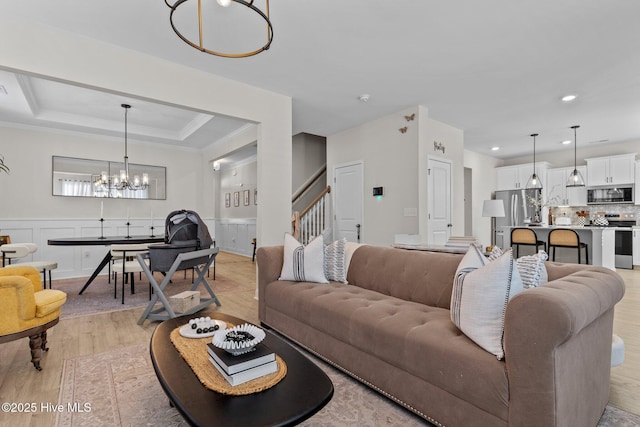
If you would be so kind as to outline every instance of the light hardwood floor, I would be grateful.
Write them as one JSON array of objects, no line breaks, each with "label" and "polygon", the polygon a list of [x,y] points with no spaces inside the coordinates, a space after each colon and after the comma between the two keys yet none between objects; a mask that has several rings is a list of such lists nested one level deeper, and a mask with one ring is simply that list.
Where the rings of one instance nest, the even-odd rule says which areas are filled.
[{"label": "light hardwood floor", "polygon": [[[0,345],[0,402],[14,402],[57,403],[63,364],[65,359],[107,351],[136,344],[148,342],[157,323],[146,321],[142,327],[136,324],[143,308],[61,320],[49,333],[50,350],[43,359],[43,370],[39,373],[33,368],[26,339]],[[625,340],[625,361],[623,365],[612,368],[611,387],[611,404],[640,415],[640,312],[640,270],[618,270],[625,280],[627,288],[625,296],[616,308],[614,332]],[[223,305],[215,310],[239,317],[251,322],[258,322],[257,311],[257,302],[254,291],[256,278],[255,265],[250,258],[222,252],[217,257],[217,272],[246,286],[237,291],[218,295]],[[54,424],[56,414],[39,411],[35,413],[11,414],[0,412],[0,426],[17,426],[48,427]]]}]

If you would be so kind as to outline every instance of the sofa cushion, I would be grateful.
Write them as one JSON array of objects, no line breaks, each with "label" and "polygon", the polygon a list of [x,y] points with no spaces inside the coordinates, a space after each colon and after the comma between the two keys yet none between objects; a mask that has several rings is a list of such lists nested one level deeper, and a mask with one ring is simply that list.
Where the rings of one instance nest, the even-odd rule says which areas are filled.
[{"label": "sofa cushion", "polygon": [[39,292],[34,293],[36,308],[36,317],[39,318],[44,317],[60,309],[62,305],[66,302],[66,293],[59,290],[46,289]]},{"label": "sofa cushion", "polygon": [[399,249],[369,245],[362,245],[354,252],[348,270],[347,279],[349,284],[368,289],[405,300],[442,308],[449,308],[455,271],[463,256],[459,254]]},{"label": "sofa cushion", "polygon": [[270,284],[266,289],[265,299],[268,303],[266,324],[269,324],[269,313],[279,312],[278,318],[284,317],[294,319],[408,372],[491,413],[495,411],[507,418],[508,386],[503,363],[479,347],[451,323],[448,310],[402,300],[355,286],[345,286],[335,283],[324,285],[279,281]]},{"label": "sofa cushion", "polygon": [[[500,360],[504,357],[503,341],[504,325],[504,318],[508,301],[515,295],[523,289],[518,269],[513,259],[510,248],[504,254],[480,268],[475,269],[471,268],[461,270],[455,279],[451,305],[451,319],[462,332],[483,348],[493,354]],[[469,252],[475,252],[475,248],[470,248]]]},{"label": "sofa cushion", "polygon": [[322,236],[316,237],[305,247],[301,244],[290,234],[286,232],[284,242],[284,257],[280,280],[299,281],[305,281],[321,283],[328,283],[324,273],[324,246]]}]

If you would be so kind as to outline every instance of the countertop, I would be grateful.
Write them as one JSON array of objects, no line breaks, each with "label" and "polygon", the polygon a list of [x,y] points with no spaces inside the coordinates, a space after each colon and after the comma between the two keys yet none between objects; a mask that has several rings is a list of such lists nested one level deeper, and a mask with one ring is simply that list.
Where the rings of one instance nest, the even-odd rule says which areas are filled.
[{"label": "countertop", "polygon": [[[519,227],[528,227],[532,229],[551,229],[562,228],[580,230],[603,230],[607,229],[616,230],[620,229],[621,230],[629,230],[629,227],[621,227],[599,226],[589,226],[567,225],[555,225],[547,226],[549,225],[531,226],[524,225],[522,226],[516,226]],[[506,226],[509,228],[517,228],[514,226]],[[635,226],[639,228],[640,226]]]}]

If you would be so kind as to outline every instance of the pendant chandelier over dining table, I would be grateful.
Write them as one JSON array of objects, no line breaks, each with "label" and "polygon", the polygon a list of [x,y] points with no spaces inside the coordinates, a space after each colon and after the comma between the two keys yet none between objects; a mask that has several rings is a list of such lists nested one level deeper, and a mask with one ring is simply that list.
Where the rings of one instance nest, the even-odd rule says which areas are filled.
[{"label": "pendant chandelier over dining table", "polygon": [[128,149],[128,111],[132,106],[128,104],[120,104],[125,111],[124,124],[124,169],[120,170],[120,173],[110,176],[106,171],[102,171],[94,182],[97,191],[105,192],[110,195],[113,190],[130,190],[134,191],[147,189],[149,186],[149,173],[142,173],[142,180],[138,174],[131,177],[129,168]]},{"label": "pendant chandelier over dining table", "polygon": [[[209,36],[216,31],[216,25],[209,20],[215,15],[222,15],[221,10],[207,7],[207,11],[203,10],[203,3],[214,4],[213,0],[176,0],[172,4],[170,0],[165,0],[165,4],[171,9],[170,16],[170,23],[173,30],[185,43],[201,51],[212,55],[230,58],[242,58],[252,56],[269,49],[273,38],[273,28],[269,16],[269,0],[265,0],[264,12],[254,4],[254,0],[247,1],[243,0],[214,0],[220,7],[227,8],[234,4],[244,6],[257,15],[260,22],[264,21],[265,29],[265,36],[264,43],[260,48],[235,53],[223,51],[218,47],[214,48],[206,47],[205,44],[210,42],[209,38],[205,43],[206,36],[215,38],[217,42],[231,40],[235,42],[247,36],[247,26],[250,22],[244,22],[240,25],[236,24],[234,28],[243,28],[238,37],[225,33]],[[195,36],[196,30],[187,26],[189,20],[179,19],[174,15],[180,6],[186,6],[183,13],[189,12],[187,4],[197,3],[197,42]]]},{"label": "pendant chandelier over dining table", "polygon": [[128,147],[128,122],[127,118],[128,112],[131,107],[129,104],[121,104],[121,107],[124,108],[125,113],[124,126],[124,141],[125,145],[124,158],[124,170],[121,170],[119,179],[116,179],[115,188],[119,190],[127,189],[132,190],[137,190],[146,189],[148,186],[148,174],[143,173],[142,182],[137,174],[131,179],[129,172]]}]

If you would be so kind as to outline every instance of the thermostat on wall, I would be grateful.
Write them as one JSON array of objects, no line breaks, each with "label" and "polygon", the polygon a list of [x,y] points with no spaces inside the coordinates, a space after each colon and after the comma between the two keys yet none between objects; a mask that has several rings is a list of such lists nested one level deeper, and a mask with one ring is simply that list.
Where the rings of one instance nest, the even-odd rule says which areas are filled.
[{"label": "thermostat on wall", "polygon": [[373,196],[376,197],[382,197],[383,195],[383,187],[374,187],[373,190]]}]

